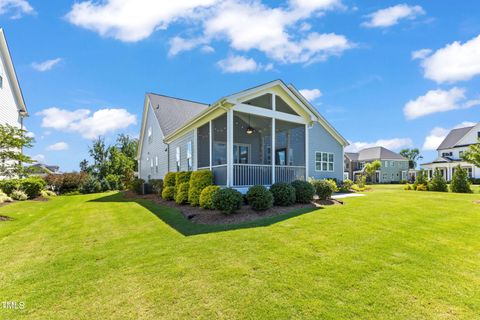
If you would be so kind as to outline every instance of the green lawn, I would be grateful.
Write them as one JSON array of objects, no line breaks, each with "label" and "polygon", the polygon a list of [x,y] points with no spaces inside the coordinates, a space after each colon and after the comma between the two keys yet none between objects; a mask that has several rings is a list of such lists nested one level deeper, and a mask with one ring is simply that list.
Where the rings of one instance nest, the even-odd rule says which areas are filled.
[{"label": "green lawn", "polygon": [[48,202],[22,202],[0,208],[0,214],[14,217],[14,221],[0,222],[0,303],[6,301],[26,302],[24,310],[5,310],[0,304],[0,319],[163,319],[221,318],[266,319],[308,318],[313,319],[478,319],[480,314],[480,204],[474,204],[472,200],[480,200],[480,194],[469,195],[406,191],[398,186],[377,186],[364,197],[345,199],[345,205],[308,212],[296,212],[280,217],[234,227],[199,227],[185,220],[174,210],[161,208],[146,201],[125,201],[119,193],[59,197]]}]

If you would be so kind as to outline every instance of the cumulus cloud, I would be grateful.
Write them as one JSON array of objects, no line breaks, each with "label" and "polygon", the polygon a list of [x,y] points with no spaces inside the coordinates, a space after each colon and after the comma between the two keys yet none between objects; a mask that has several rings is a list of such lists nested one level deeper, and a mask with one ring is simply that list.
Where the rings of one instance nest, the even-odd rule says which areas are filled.
[{"label": "cumulus cloud", "polygon": [[45,161],[45,156],[42,154],[38,154],[31,157],[34,161],[41,163],[44,163]]},{"label": "cumulus cloud", "polygon": [[440,112],[444,112],[459,109],[466,109],[480,104],[480,99],[466,100],[465,89],[455,87],[449,90],[444,90],[440,89],[428,91],[425,95],[421,96],[414,100],[410,100],[404,107],[404,114],[407,119],[414,119],[431,114]]},{"label": "cumulus cloud", "polygon": [[59,142],[48,146],[46,149],[46,150],[51,151],[59,151],[68,150],[69,146],[66,142]]},{"label": "cumulus cloud", "polygon": [[476,125],[478,123],[467,121],[465,121],[449,129],[438,127],[433,128],[430,132],[426,137],[422,148],[427,151],[428,150],[436,150],[438,147],[446,137],[451,130],[460,128],[469,127]]},{"label": "cumulus cloud", "polygon": [[21,17],[26,14],[35,14],[35,11],[28,1],[24,0],[0,0],[0,15],[8,14],[6,13],[12,14],[11,17],[12,19],[16,19]]},{"label": "cumulus cloud", "polygon": [[478,36],[462,44],[461,42],[456,41],[436,51],[432,55],[427,55],[421,59],[423,59],[421,65],[423,69],[425,78],[430,79],[439,83],[453,83],[453,82],[469,80],[478,75],[480,75],[480,34]]},{"label": "cumulus cloud", "polygon": [[374,142],[348,142],[351,144],[345,148],[345,152],[357,152],[362,149],[367,148],[379,146],[392,150],[397,150],[403,148],[412,146],[412,140],[409,138],[393,138],[391,139],[380,139]]},{"label": "cumulus cloud", "polygon": [[43,72],[51,70],[53,67],[62,61],[62,58],[57,58],[53,59],[47,60],[46,61],[38,63],[39,62],[33,62],[32,65],[33,68],[38,71]]},{"label": "cumulus cloud", "polygon": [[318,89],[314,88],[316,89],[302,89],[298,91],[302,94],[302,96],[306,99],[311,102],[315,101],[317,99],[322,96],[322,92]]},{"label": "cumulus cloud", "polygon": [[419,49],[421,50],[413,51],[411,54],[411,56],[412,60],[423,59],[427,57],[433,51],[430,49]]},{"label": "cumulus cloud", "polygon": [[274,66],[271,64],[263,65],[257,63],[254,59],[241,56],[232,55],[219,61],[218,60],[217,64],[224,73],[233,73],[248,72],[252,72],[260,70],[271,70]]},{"label": "cumulus cloud", "polygon": [[362,26],[369,28],[383,28],[392,26],[397,24],[400,20],[405,19],[415,19],[419,16],[425,14],[425,12],[422,7],[417,5],[413,6],[410,6],[406,4],[400,4],[379,10],[368,15],[369,20],[362,23]]},{"label": "cumulus cloud", "polygon": [[126,128],[131,125],[136,123],[136,116],[130,113],[125,109],[115,109],[113,108],[101,109],[92,113],[89,109],[78,109],[72,111],[54,107],[41,110],[36,115],[42,116],[42,127],[68,132],[80,133],[83,138],[92,139],[97,137],[117,130]]}]

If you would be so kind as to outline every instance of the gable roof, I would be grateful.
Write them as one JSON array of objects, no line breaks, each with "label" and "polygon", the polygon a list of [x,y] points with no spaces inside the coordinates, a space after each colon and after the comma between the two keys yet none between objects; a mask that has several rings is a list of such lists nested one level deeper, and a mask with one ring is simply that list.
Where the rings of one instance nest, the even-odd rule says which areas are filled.
[{"label": "gable roof", "polygon": [[166,136],[172,133],[190,120],[209,107],[209,105],[207,104],[166,96],[152,93],[147,93],[150,104],[156,116],[164,136]]},{"label": "gable roof", "polygon": [[442,142],[438,147],[437,150],[446,149],[455,147],[460,140],[475,126],[471,126],[469,127],[465,127],[451,130]]},{"label": "gable roof", "polygon": [[359,154],[358,153],[350,152],[346,152],[344,153],[347,158],[348,158],[352,161],[357,161],[359,156]]},{"label": "gable roof", "polygon": [[24,117],[28,116],[26,107],[23,96],[16,74],[8,46],[3,29],[0,27],[0,54],[3,59],[5,70],[7,74],[17,106],[20,112],[20,115]]},{"label": "gable roof", "polygon": [[363,149],[358,152],[358,159],[359,161],[370,160],[378,159],[399,160],[409,160],[399,154],[387,149],[383,147],[377,146],[379,147],[375,147],[367,148]]}]

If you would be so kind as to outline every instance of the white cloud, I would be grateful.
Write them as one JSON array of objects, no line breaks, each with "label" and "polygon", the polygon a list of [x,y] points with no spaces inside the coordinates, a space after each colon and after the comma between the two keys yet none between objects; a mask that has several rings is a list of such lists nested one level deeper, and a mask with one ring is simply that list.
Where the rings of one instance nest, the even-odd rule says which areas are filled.
[{"label": "white cloud", "polygon": [[424,58],[421,64],[424,71],[424,77],[435,81],[438,83],[462,81],[468,80],[480,74],[480,35],[462,44],[457,41],[447,45],[443,48],[439,49],[429,56]]},{"label": "white cloud", "polygon": [[241,56],[229,56],[228,58],[218,61],[217,65],[218,65],[223,72],[228,73],[250,72],[257,71],[260,67],[254,59]]},{"label": "white cloud", "polygon": [[322,92],[318,89],[302,89],[298,91],[309,101],[312,102],[322,96]]},{"label": "white cloud", "polygon": [[45,156],[42,154],[38,154],[31,157],[34,161],[41,163],[44,163],[45,161]]},{"label": "white cloud", "polygon": [[435,128],[431,130],[430,134],[426,137],[423,146],[423,150],[436,150],[437,148],[445,138],[449,132],[449,130],[444,128],[439,127],[435,127]]},{"label": "white cloud", "polygon": [[421,15],[425,14],[425,12],[421,6],[410,6],[406,4],[401,4],[379,10],[368,15],[369,21],[365,21],[362,26],[370,28],[383,28],[392,26],[396,24],[403,19],[414,19]]},{"label": "white cloud", "polygon": [[475,126],[477,123],[475,122],[465,121],[453,127],[453,129],[457,129],[459,128]]},{"label": "white cloud", "polygon": [[465,109],[480,104],[480,100],[471,100],[465,101],[465,89],[455,87],[449,90],[444,90],[440,89],[428,91],[425,95],[421,96],[414,100],[410,100],[404,107],[404,113],[407,119],[413,119],[435,113],[440,112],[444,112],[459,109]]},{"label": "white cloud", "polygon": [[32,65],[33,68],[38,71],[43,72],[51,70],[53,67],[62,61],[62,58],[54,58],[56,59],[47,60],[43,62],[37,63],[38,62],[33,62]]},{"label": "white cloud", "polygon": [[427,57],[432,51],[431,49],[419,49],[421,50],[413,51],[411,54],[411,56],[412,60],[421,59],[423,59]]},{"label": "white cloud", "polygon": [[362,149],[367,148],[379,146],[392,150],[397,150],[403,148],[412,146],[412,140],[409,138],[394,138],[392,139],[380,139],[374,142],[350,142],[350,145],[345,148],[345,152],[357,152]]},{"label": "white cloud", "polygon": [[68,150],[69,146],[66,142],[59,142],[48,146],[46,149],[46,150],[51,151],[59,151]]},{"label": "white cloud", "polygon": [[79,109],[72,111],[52,107],[38,112],[37,115],[42,116],[42,127],[54,129],[67,132],[75,132],[80,134],[85,138],[92,139],[97,137],[117,130],[126,128],[131,125],[136,123],[136,116],[130,113],[125,109],[101,109],[96,111],[92,114],[90,110],[84,109]]},{"label": "white cloud", "polygon": [[2,15],[10,12],[13,14],[10,18],[16,19],[21,17],[25,14],[35,14],[35,11],[28,1],[24,0],[0,0],[0,15]]}]

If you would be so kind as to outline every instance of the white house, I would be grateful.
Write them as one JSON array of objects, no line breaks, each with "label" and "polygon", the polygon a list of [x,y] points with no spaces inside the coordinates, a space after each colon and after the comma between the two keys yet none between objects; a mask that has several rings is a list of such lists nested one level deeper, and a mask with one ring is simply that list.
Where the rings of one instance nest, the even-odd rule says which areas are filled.
[{"label": "white house", "polygon": [[275,80],[222,98],[210,105],[151,93],[146,94],[137,156],[140,178],[146,180],[163,178],[168,171],[212,170],[216,185],[240,188],[258,184],[267,185],[277,182],[288,182],[298,179],[304,180],[308,177],[343,179],[343,168],[344,148],[348,143],[300,93],[293,85],[286,85],[282,80]]},{"label": "white house", "polygon": [[437,149],[438,155],[436,159],[429,163],[420,164],[422,168],[428,171],[429,177],[432,177],[434,171],[438,168],[446,180],[450,181],[452,178],[454,170],[458,165],[467,170],[469,177],[472,178],[480,179],[480,168],[466,162],[461,159],[462,154],[470,145],[479,143],[480,135],[480,123],[473,126],[455,129],[451,130]]}]

